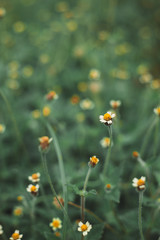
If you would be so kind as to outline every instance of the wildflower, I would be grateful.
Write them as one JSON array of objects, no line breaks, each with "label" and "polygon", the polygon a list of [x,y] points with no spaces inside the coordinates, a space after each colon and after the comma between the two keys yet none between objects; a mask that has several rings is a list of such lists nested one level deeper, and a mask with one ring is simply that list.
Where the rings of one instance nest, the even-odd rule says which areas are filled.
[{"label": "wildflower", "polygon": [[100,122],[104,123],[106,125],[111,125],[112,123],[112,119],[117,115],[115,113],[111,113],[110,111],[104,114],[105,115],[100,115],[99,118]]},{"label": "wildflower", "polygon": [[23,196],[18,196],[17,199],[18,201],[22,201],[23,200]]},{"label": "wildflower", "polygon": [[51,111],[50,107],[46,106],[43,108],[43,116],[46,117],[50,115]]},{"label": "wildflower", "polygon": [[160,117],[160,106],[156,107],[158,108],[154,108],[154,113]]},{"label": "wildflower", "polygon": [[33,182],[39,182],[40,180],[40,173],[35,173],[33,174],[31,175],[33,176],[29,176],[28,179]]},{"label": "wildflower", "polygon": [[138,158],[139,157],[139,153],[137,151],[133,151],[132,155],[134,158]]},{"label": "wildflower", "polygon": [[89,78],[92,80],[98,80],[100,77],[100,71],[96,69],[91,69],[89,73]]},{"label": "wildflower", "polygon": [[55,91],[51,91],[46,95],[46,99],[49,100],[58,99],[58,96],[56,92]]},{"label": "wildflower", "polygon": [[48,63],[50,59],[48,55],[46,54],[42,54],[40,57],[40,61],[43,65],[44,64]]},{"label": "wildflower", "polygon": [[102,84],[99,82],[92,82],[89,84],[89,88],[91,92],[95,94],[100,92],[102,88]]},{"label": "wildflower", "polygon": [[23,213],[23,208],[21,207],[16,207],[13,212],[14,215],[17,216],[21,216]]},{"label": "wildflower", "polygon": [[79,96],[77,95],[73,95],[70,99],[71,103],[74,105],[78,104],[80,100]]},{"label": "wildflower", "polygon": [[72,32],[76,30],[78,26],[77,23],[78,22],[76,22],[72,20],[72,21],[67,22],[66,25],[68,29],[68,30]]},{"label": "wildflower", "polygon": [[4,234],[3,233],[3,228],[1,224],[0,226],[0,235]]},{"label": "wildflower", "polygon": [[6,14],[6,10],[4,8],[0,8],[0,18],[3,18]]},{"label": "wildflower", "polygon": [[158,79],[156,79],[152,81],[151,84],[151,88],[154,89],[159,89],[160,87],[160,80]]},{"label": "wildflower", "polygon": [[15,230],[15,231],[10,238],[10,240],[20,240],[23,236],[23,235],[19,233],[19,230]]},{"label": "wildflower", "polygon": [[121,104],[121,101],[120,100],[114,101],[116,100],[112,100],[111,99],[110,104],[113,109],[117,109]]},{"label": "wildflower", "polygon": [[77,122],[83,122],[85,120],[85,116],[84,113],[80,112],[76,114],[76,118]]},{"label": "wildflower", "polygon": [[39,188],[39,187],[38,183],[36,186],[31,184],[29,186],[28,184],[27,191],[29,192],[33,195],[36,196],[38,192]]},{"label": "wildflower", "polygon": [[32,76],[34,71],[33,67],[29,65],[27,67],[26,65],[23,69],[23,73],[24,77],[27,77],[28,78]]},{"label": "wildflower", "polygon": [[39,139],[41,151],[42,149],[43,151],[47,150],[49,146],[51,141],[52,141],[52,138],[48,139],[50,138],[48,136],[44,136],[40,138]]},{"label": "wildflower", "polygon": [[51,223],[49,224],[50,228],[51,226],[54,231],[58,229],[61,229],[62,227],[62,223],[61,225],[62,221],[58,218],[53,218]]},{"label": "wildflower", "polygon": [[146,178],[142,176],[140,179],[135,178],[131,181],[133,182],[132,185],[132,186],[138,188],[136,189],[140,191],[145,189],[145,186]]},{"label": "wildflower", "polygon": [[108,194],[110,192],[112,187],[111,184],[107,183],[109,184],[106,184],[105,189]]},{"label": "wildflower", "polygon": [[[62,206],[64,206],[64,199],[61,196],[58,196],[58,201],[56,197],[54,197],[54,199],[53,199],[53,204],[56,208],[61,209],[61,207],[59,203],[60,202]],[[59,202],[58,202],[59,199]]]},{"label": "wildflower", "polygon": [[26,27],[24,23],[20,21],[19,21],[15,23],[14,23],[13,27],[15,32],[16,32],[20,33],[24,31]]},{"label": "wildflower", "polygon": [[39,118],[41,114],[39,110],[37,109],[33,111],[32,110],[32,114],[33,118],[38,119]]},{"label": "wildflower", "polygon": [[84,82],[80,82],[77,87],[79,88],[77,89],[81,92],[85,92],[87,89],[87,83]]},{"label": "wildflower", "polygon": [[102,138],[104,139],[101,139],[100,143],[103,148],[109,147],[110,145],[110,138],[106,137]]},{"label": "wildflower", "polygon": [[80,102],[80,107],[84,110],[90,110],[94,108],[94,103],[89,99],[85,99]]},{"label": "wildflower", "polygon": [[92,156],[91,158],[90,156],[89,166],[94,167],[98,164],[99,160],[96,156]]},{"label": "wildflower", "polygon": [[6,127],[4,126],[6,125],[0,124],[0,134],[5,132]]},{"label": "wildflower", "polygon": [[84,224],[80,221],[78,225],[79,226],[78,229],[79,232],[82,232],[83,236],[86,236],[88,233],[88,231],[89,233],[92,228],[92,226],[87,220],[86,224]]},{"label": "wildflower", "polygon": [[53,234],[57,237],[60,237],[61,236],[60,232],[56,232]]},{"label": "wildflower", "polygon": [[139,81],[143,84],[150,83],[152,80],[152,75],[149,73],[145,73],[142,75],[141,76],[139,79]]}]

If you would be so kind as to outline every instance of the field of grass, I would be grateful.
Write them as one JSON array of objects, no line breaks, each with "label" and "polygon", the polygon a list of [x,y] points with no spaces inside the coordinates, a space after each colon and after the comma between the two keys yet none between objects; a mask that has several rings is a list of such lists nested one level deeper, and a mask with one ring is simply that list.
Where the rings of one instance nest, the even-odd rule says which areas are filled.
[{"label": "field of grass", "polygon": [[157,0],[103,0],[99,1],[89,0],[66,1],[54,0],[0,0],[0,7],[0,239],[23,240],[54,240],[58,239],[69,240],[158,240],[160,236],[160,87],[160,52],[160,5]]}]

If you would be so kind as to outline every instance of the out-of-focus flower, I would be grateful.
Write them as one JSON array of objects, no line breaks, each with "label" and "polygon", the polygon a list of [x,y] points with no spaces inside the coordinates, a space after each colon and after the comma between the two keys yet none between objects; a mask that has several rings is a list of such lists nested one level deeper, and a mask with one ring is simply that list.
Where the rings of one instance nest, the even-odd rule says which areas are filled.
[{"label": "out-of-focus flower", "polygon": [[81,100],[80,105],[80,107],[84,110],[89,110],[93,109],[95,105],[94,104],[90,99],[83,99],[85,100]]},{"label": "out-of-focus flower", "polygon": [[39,182],[40,180],[40,173],[35,173],[28,177],[29,180],[33,182]]},{"label": "out-of-focus flower", "polygon": [[50,58],[49,57],[47,54],[42,54],[40,57],[40,61],[43,65],[44,64],[48,63]]},{"label": "out-of-focus flower", "polygon": [[17,199],[20,203],[22,201],[24,197],[22,196],[17,196]]},{"label": "out-of-focus flower", "polygon": [[46,99],[49,100],[58,99],[58,96],[56,92],[55,91],[51,91],[46,95]]},{"label": "out-of-focus flower", "polygon": [[154,113],[160,117],[160,106],[156,107],[158,108],[154,108]]},{"label": "out-of-focus flower", "polygon": [[57,237],[60,237],[61,236],[60,232],[56,232],[53,234]]},{"label": "out-of-focus flower", "polygon": [[110,103],[111,107],[116,110],[120,105],[121,107],[121,101],[119,100],[115,101],[117,100],[111,100]]},{"label": "out-of-focus flower", "polygon": [[44,106],[43,109],[43,116],[46,117],[50,115],[51,111],[50,107],[46,106]]},{"label": "out-of-focus flower", "polygon": [[83,112],[80,112],[76,114],[76,118],[77,122],[81,122],[80,123],[84,121],[85,120],[85,116]]},{"label": "out-of-focus flower", "polygon": [[74,105],[78,104],[80,100],[79,96],[78,95],[74,95],[70,98],[70,102]]},{"label": "out-of-focus flower", "polygon": [[110,74],[112,77],[122,79],[120,80],[125,80],[129,78],[129,74],[126,70],[120,69],[112,69]]},{"label": "out-of-focus flower", "polygon": [[40,146],[41,150],[43,150],[43,151],[48,149],[51,141],[52,141],[52,138],[49,138],[48,136],[44,136],[39,138]]},{"label": "out-of-focus flower", "polygon": [[58,229],[61,229],[62,227],[62,221],[58,218],[53,218],[51,223],[49,224],[50,228],[51,226],[54,231]]},{"label": "out-of-focus flower", "polygon": [[110,146],[110,138],[106,137],[103,137],[105,138],[101,139],[100,143],[103,148],[106,148]]},{"label": "out-of-focus flower", "polygon": [[36,109],[37,110],[33,110],[32,113],[33,118],[37,119],[40,118],[41,113],[40,110]]},{"label": "out-of-focus flower", "polygon": [[109,32],[105,31],[100,31],[98,34],[99,39],[102,41],[104,41],[108,39],[110,35]]},{"label": "out-of-focus flower", "polygon": [[131,47],[128,43],[122,43],[124,44],[117,45],[115,48],[115,54],[119,55],[123,55],[128,53],[129,51],[130,53]]},{"label": "out-of-focus flower", "polygon": [[79,88],[77,89],[81,92],[85,92],[87,89],[87,83],[84,82],[80,82],[77,87]]},{"label": "out-of-focus flower", "polygon": [[38,192],[39,188],[39,187],[38,183],[36,186],[31,184],[29,184],[27,188],[27,191],[31,193],[32,195],[36,196]]},{"label": "out-of-focus flower", "polygon": [[133,151],[132,154],[132,155],[134,158],[138,158],[139,157],[139,153],[137,151]]},{"label": "out-of-focus flower", "polygon": [[99,160],[96,156],[92,156],[91,158],[90,156],[89,166],[94,167],[98,164]]},{"label": "out-of-focus flower", "polygon": [[16,207],[13,212],[14,215],[17,216],[21,216],[23,213],[23,208],[21,207]]},{"label": "out-of-focus flower", "polygon": [[16,32],[20,33],[24,31],[26,27],[24,23],[20,21],[19,21],[15,23],[14,23],[13,27],[15,32]]},{"label": "out-of-focus flower", "polygon": [[108,194],[111,190],[112,188],[112,185],[108,183],[107,185],[106,183],[105,189]]},{"label": "out-of-focus flower", "polygon": [[72,32],[76,30],[78,26],[77,23],[78,22],[76,22],[72,20],[73,21],[70,21],[66,23],[68,30]]},{"label": "out-of-focus flower", "polygon": [[4,124],[0,124],[0,134],[5,132],[6,127],[5,126]]},{"label": "out-of-focus flower", "polygon": [[23,234],[21,234],[20,235],[19,230],[15,230],[15,231],[10,238],[10,240],[20,240],[23,236]]},{"label": "out-of-focus flower", "polygon": [[[64,199],[61,196],[58,196],[58,201],[56,197],[54,197],[54,199],[53,199],[53,204],[56,208],[61,209],[61,207],[59,203],[60,202],[62,206],[64,206]],[[59,199],[59,202],[58,202]]]},{"label": "out-of-focus flower", "polygon": [[134,178],[132,181],[132,186],[136,188],[138,188],[136,189],[140,191],[145,189],[146,179],[146,178],[142,176],[140,179]]},{"label": "out-of-focus flower", "polygon": [[23,69],[23,73],[24,77],[27,77],[28,78],[32,76],[34,71],[33,67],[29,65],[27,67],[26,65]]},{"label": "out-of-focus flower", "polygon": [[106,125],[111,125],[112,123],[112,119],[117,115],[115,113],[111,113],[110,111],[104,114],[105,115],[100,115],[99,118],[100,122],[104,123]]},{"label": "out-of-focus flower", "polygon": [[79,46],[76,46],[73,52],[73,55],[77,58],[82,58],[83,57],[85,52],[83,47]]},{"label": "out-of-focus flower", "polygon": [[78,225],[78,231],[81,232],[82,232],[83,236],[86,236],[88,233],[88,231],[89,233],[92,228],[92,225],[87,221],[85,224],[80,221]]},{"label": "out-of-focus flower", "polygon": [[0,226],[0,235],[4,234],[3,233],[3,228],[1,224]]},{"label": "out-of-focus flower", "polygon": [[148,72],[149,70],[147,66],[143,64],[140,64],[137,68],[137,73],[141,75],[142,75]]},{"label": "out-of-focus flower", "polygon": [[102,88],[102,86],[101,82],[97,81],[93,82],[93,81],[89,83],[89,88],[92,93],[96,93],[95,94],[100,92]]},{"label": "out-of-focus flower", "polygon": [[156,79],[152,81],[151,84],[151,88],[154,89],[159,89],[160,87],[160,80],[158,79]]},{"label": "out-of-focus flower", "polygon": [[89,73],[89,78],[92,80],[99,80],[100,78],[100,71],[96,69],[91,69]]},{"label": "out-of-focus flower", "polygon": [[56,6],[56,10],[59,12],[64,12],[68,10],[68,6],[67,2],[63,1],[59,2]]},{"label": "out-of-focus flower", "polygon": [[13,90],[17,90],[19,87],[19,82],[18,81],[14,79],[11,79],[8,81],[7,82],[8,89],[9,88]]},{"label": "out-of-focus flower", "polygon": [[144,73],[144,74],[140,76],[139,81],[143,84],[150,83],[151,82],[153,77],[152,76],[150,73]]},{"label": "out-of-focus flower", "polygon": [[5,8],[0,8],[0,18],[2,18],[6,15],[6,11]]}]

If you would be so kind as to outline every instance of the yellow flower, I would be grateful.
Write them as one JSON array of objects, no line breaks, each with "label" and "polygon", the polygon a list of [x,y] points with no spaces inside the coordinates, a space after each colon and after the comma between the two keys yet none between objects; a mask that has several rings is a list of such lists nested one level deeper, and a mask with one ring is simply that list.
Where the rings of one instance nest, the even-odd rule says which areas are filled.
[{"label": "yellow flower", "polygon": [[17,216],[21,216],[23,213],[23,208],[21,207],[16,207],[13,212],[14,215]]},{"label": "yellow flower", "polygon": [[89,78],[92,80],[99,80],[100,78],[100,71],[96,69],[91,69],[89,73]]},{"label": "yellow flower", "polygon": [[36,110],[32,111],[32,114],[33,118],[38,119],[40,117],[41,113],[37,108]]},{"label": "yellow flower", "polygon": [[134,178],[132,181],[132,186],[136,188],[138,188],[136,189],[140,191],[145,189],[145,186],[146,178],[142,176],[140,179]]},{"label": "yellow flower", "polygon": [[143,84],[150,83],[151,82],[153,77],[152,76],[150,73],[145,73],[142,75],[141,76],[139,79],[139,81]]},{"label": "yellow flower", "polygon": [[158,106],[158,107],[154,109],[154,113],[160,117],[160,106]]},{"label": "yellow flower", "polygon": [[50,115],[51,111],[50,107],[46,106],[43,108],[43,116],[45,116],[46,117]]},{"label": "yellow flower", "polygon": [[20,21],[19,21],[15,23],[14,23],[13,27],[15,32],[16,32],[20,33],[24,31],[26,27],[24,23]]},{"label": "yellow flower", "polygon": [[89,165],[92,167],[94,167],[98,164],[99,160],[96,156],[92,156],[91,158],[90,156],[90,160]]},{"label": "yellow flower", "polygon": [[51,141],[52,141],[52,138],[48,139],[50,138],[48,136],[44,136],[40,138],[39,137],[40,146],[41,150],[47,150],[49,146]]},{"label": "yellow flower", "polygon": [[81,92],[85,92],[87,89],[87,84],[84,82],[80,82],[78,85],[78,90]]},{"label": "yellow flower", "polygon": [[111,189],[111,184],[106,184],[106,189],[109,190]]},{"label": "yellow flower", "polygon": [[88,231],[89,233],[92,228],[92,225],[87,221],[85,224],[80,221],[78,224],[78,231],[81,232],[82,232],[83,236],[86,236],[88,233]]},{"label": "yellow flower", "polygon": [[78,26],[76,22],[72,20],[72,21],[67,22],[67,25],[66,23],[68,30],[72,32],[76,30]]},{"label": "yellow flower", "polygon": [[110,111],[104,114],[105,115],[100,115],[99,118],[100,122],[104,123],[106,125],[111,125],[112,123],[112,119],[117,115],[115,113],[111,113]]},{"label": "yellow flower", "polygon": [[117,109],[121,104],[121,101],[120,100],[114,101],[116,100],[112,100],[111,99],[110,104],[113,109]]},{"label": "yellow flower", "polygon": [[70,99],[71,103],[74,105],[79,103],[80,99],[78,95],[73,95]]},{"label": "yellow flower", "polygon": [[0,134],[5,132],[6,127],[4,126],[6,125],[0,124]]},{"label": "yellow flower", "polygon": [[42,54],[40,57],[40,62],[44,64],[48,63],[49,61],[49,56],[46,54]]},{"label": "yellow flower", "polygon": [[93,109],[95,105],[94,104],[90,99],[83,99],[85,100],[81,100],[80,105],[80,107],[84,110],[89,110]]},{"label": "yellow flower", "polygon": [[140,157],[139,156],[139,153],[137,151],[133,151],[132,156],[136,158]]},{"label": "yellow flower", "polygon": [[56,92],[55,91],[51,91],[46,95],[46,99],[49,100],[58,99],[58,96]]},{"label": "yellow flower", "polygon": [[1,224],[0,226],[0,235],[4,234],[3,233],[3,228]]},{"label": "yellow flower", "polygon": [[38,192],[39,188],[39,187],[38,183],[36,186],[31,184],[29,184],[27,188],[27,191],[31,193],[32,195],[36,196]]},{"label": "yellow flower", "polygon": [[62,221],[58,218],[53,218],[51,223],[49,224],[50,228],[51,226],[54,231],[58,229],[61,229],[62,227],[62,223],[61,225]]},{"label": "yellow flower", "polygon": [[31,77],[34,71],[32,66],[29,65],[29,66],[24,67],[23,70],[23,75],[28,78]]},{"label": "yellow flower", "polygon": [[110,138],[106,137],[104,137],[100,142],[100,143],[103,148],[109,147],[110,145]]},{"label": "yellow flower", "polygon": [[0,18],[2,18],[6,15],[6,11],[5,8],[0,8]]},{"label": "yellow flower", "polygon": [[28,177],[29,180],[33,182],[39,182],[40,180],[40,173],[35,173]]},{"label": "yellow flower", "polygon": [[23,236],[23,235],[19,233],[19,230],[15,230],[15,231],[10,238],[10,240],[20,240]]},{"label": "yellow flower", "polygon": [[23,196],[19,196],[18,195],[17,200],[21,202],[23,200]]}]

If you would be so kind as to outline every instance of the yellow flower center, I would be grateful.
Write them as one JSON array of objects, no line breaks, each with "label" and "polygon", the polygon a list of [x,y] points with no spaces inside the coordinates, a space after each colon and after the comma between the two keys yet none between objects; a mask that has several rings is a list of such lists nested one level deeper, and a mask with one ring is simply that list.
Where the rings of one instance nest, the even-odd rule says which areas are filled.
[{"label": "yellow flower center", "polygon": [[106,188],[109,189],[111,188],[111,184],[106,184]]},{"label": "yellow flower center", "polygon": [[110,139],[109,138],[105,138],[105,142],[108,144],[110,144]]},{"label": "yellow flower center", "polygon": [[35,192],[36,191],[36,187],[33,185],[30,190],[32,191],[30,192]]},{"label": "yellow flower center", "polygon": [[91,161],[92,164],[95,165],[98,163],[98,159],[97,158],[93,156],[90,161]]},{"label": "yellow flower center", "polygon": [[44,150],[45,149],[49,146],[49,138],[46,136],[44,136],[39,139],[41,148]]},{"label": "yellow flower center", "polygon": [[136,151],[135,151],[132,153],[133,157],[136,157],[136,159],[139,155],[140,154]]},{"label": "yellow flower center", "polygon": [[32,179],[37,180],[38,179],[38,175],[35,173],[33,174],[32,175]]},{"label": "yellow flower center", "polygon": [[52,223],[53,227],[58,228],[60,225],[60,221],[58,220],[54,220]]},{"label": "yellow flower center", "polygon": [[107,114],[104,114],[104,120],[108,121],[113,119],[112,118],[110,114],[109,113],[105,113]]},{"label": "yellow flower center", "polygon": [[86,224],[83,224],[81,227],[82,232],[87,230],[87,228],[88,228]]},{"label": "yellow flower center", "polygon": [[160,107],[158,107],[157,110],[158,115],[160,115]]},{"label": "yellow flower center", "polygon": [[19,234],[17,233],[13,233],[12,236],[13,239],[15,240],[19,239]]},{"label": "yellow flower center", "polygon": [[145,181],[141,179],[139,179],[137,183],[138,187],[139,186],[145,185]]}]

